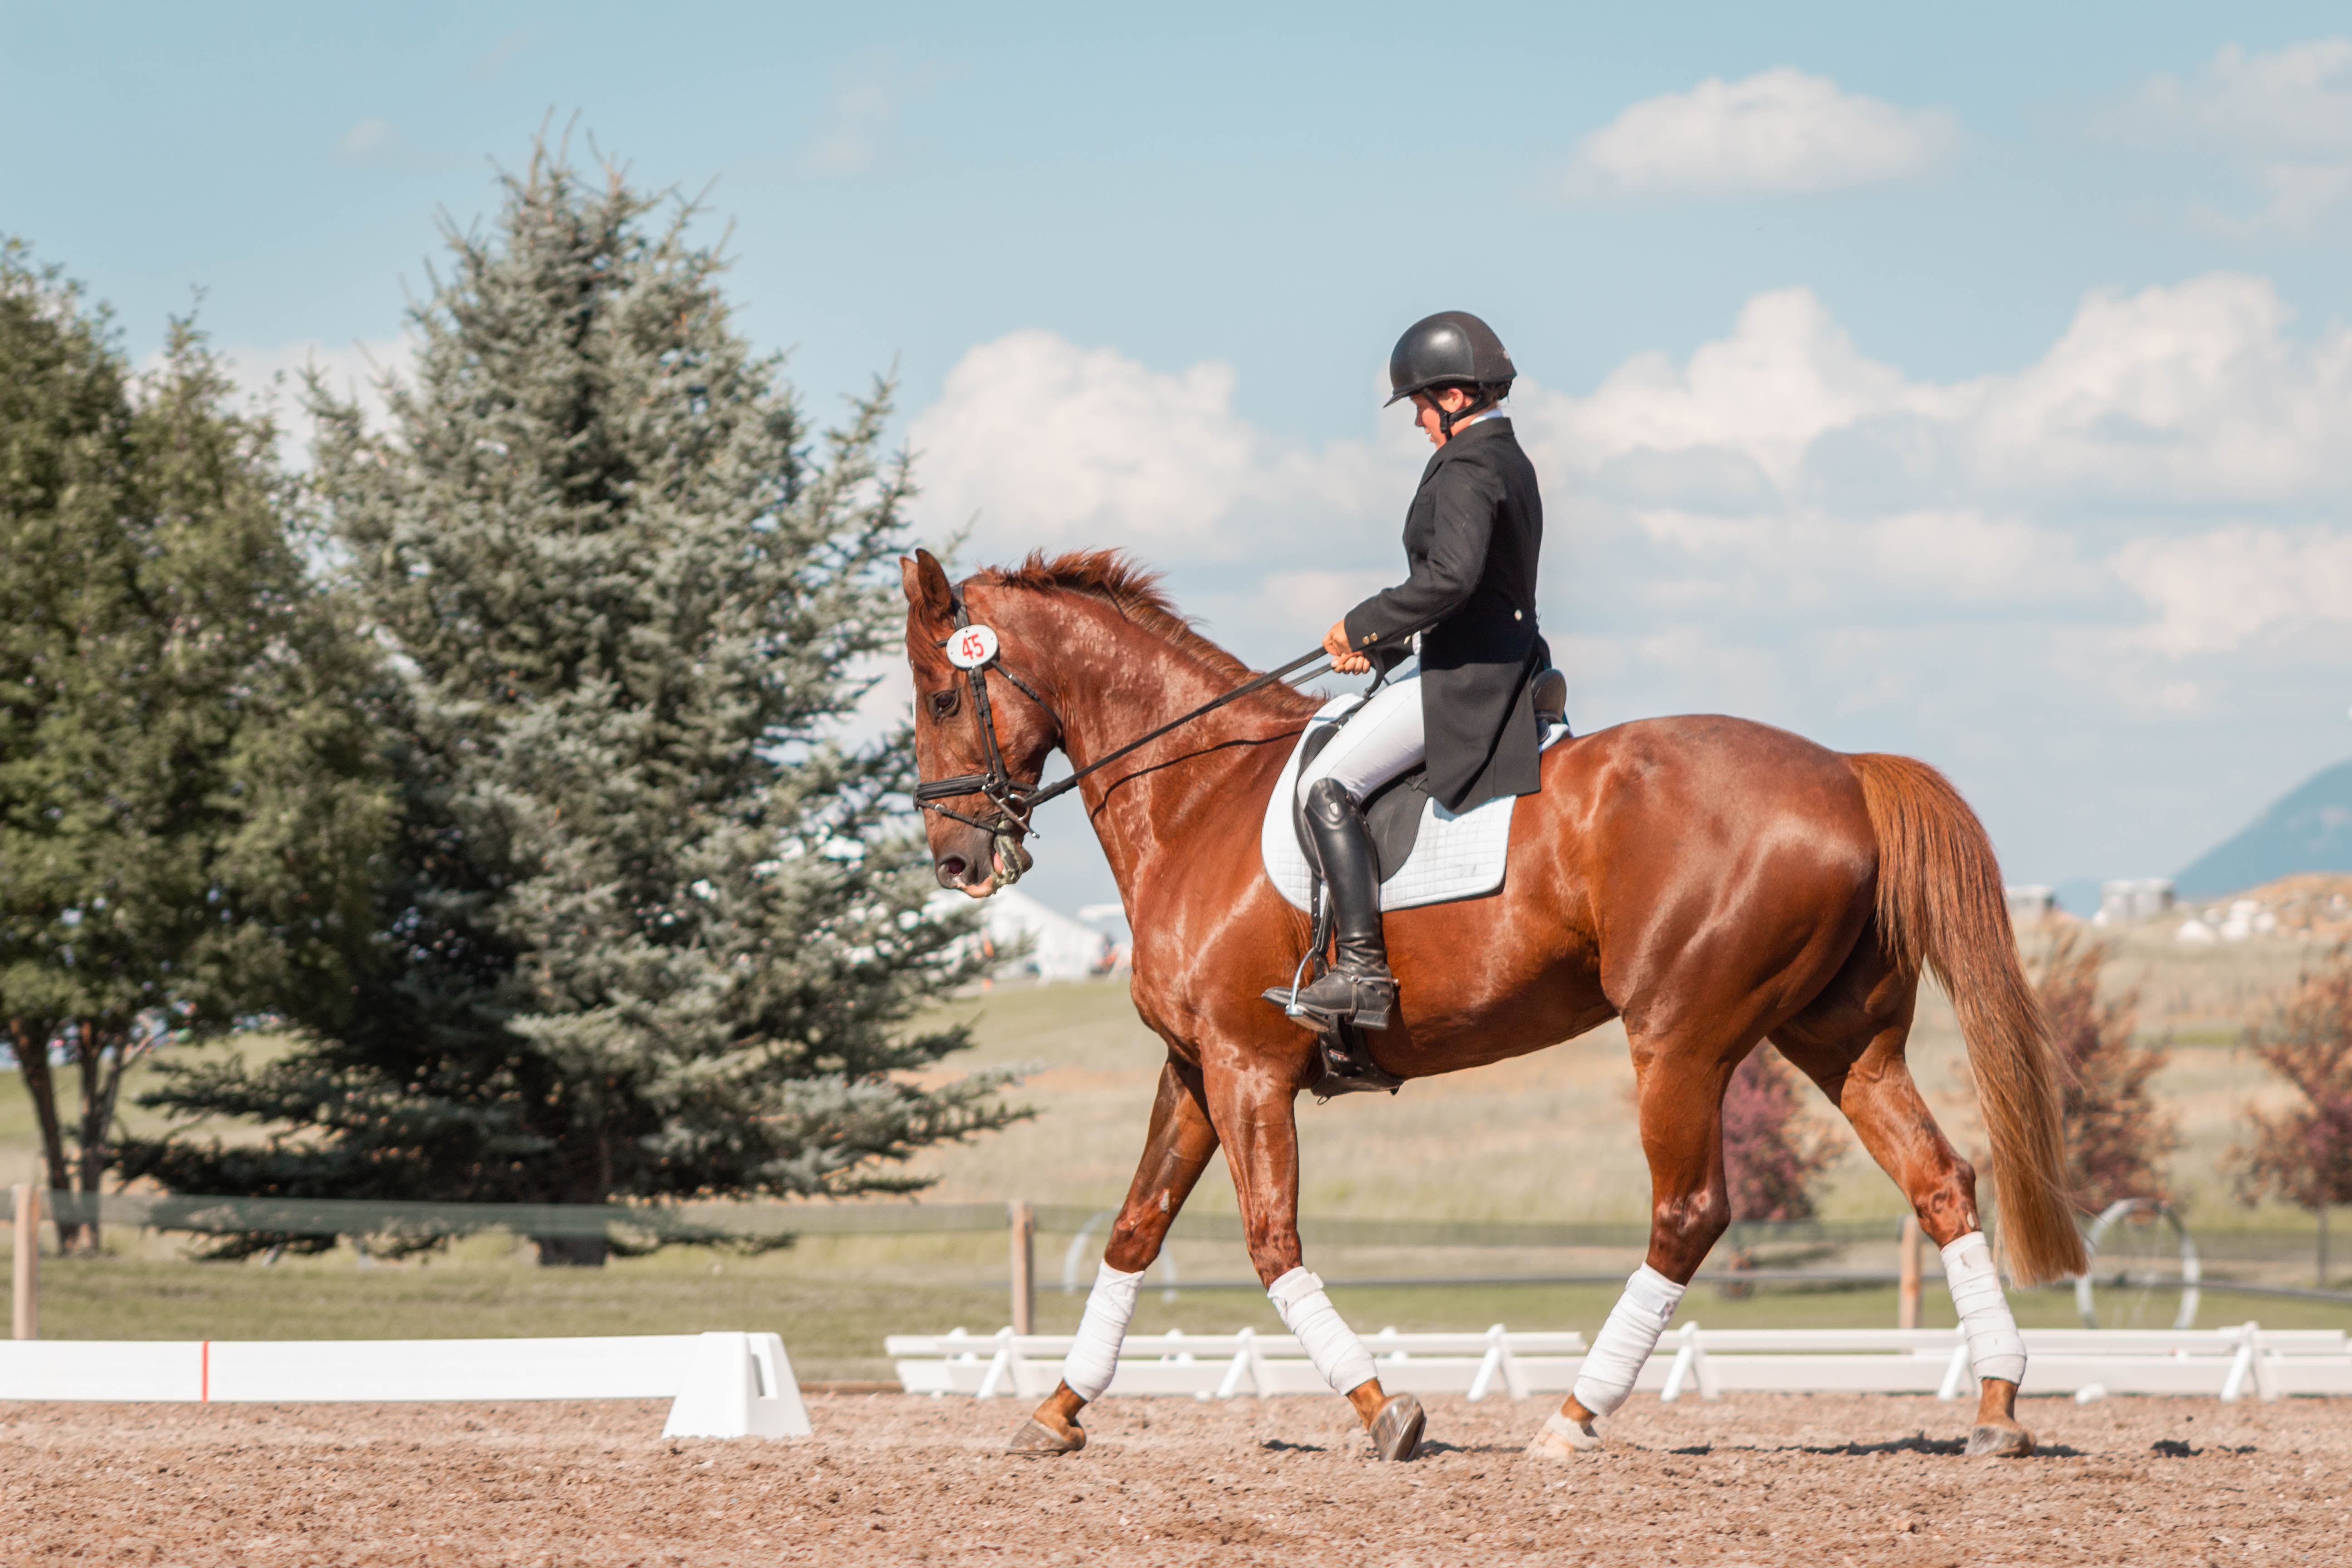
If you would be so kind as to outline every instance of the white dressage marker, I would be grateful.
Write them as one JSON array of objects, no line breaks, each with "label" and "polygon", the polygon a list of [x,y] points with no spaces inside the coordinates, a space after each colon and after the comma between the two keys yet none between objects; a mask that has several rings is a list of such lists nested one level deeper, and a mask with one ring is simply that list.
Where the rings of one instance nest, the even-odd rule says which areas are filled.
[{"label": "white dressage marker", "polygon": [[776,1334],[708,1332],[697,1335],[473,1340],[247,1342],[0,1341],[0,1400],[291,1403],[667,1398],[673,1401],[666,1436],[805,1436],[811,1430],[787,1354]]}]

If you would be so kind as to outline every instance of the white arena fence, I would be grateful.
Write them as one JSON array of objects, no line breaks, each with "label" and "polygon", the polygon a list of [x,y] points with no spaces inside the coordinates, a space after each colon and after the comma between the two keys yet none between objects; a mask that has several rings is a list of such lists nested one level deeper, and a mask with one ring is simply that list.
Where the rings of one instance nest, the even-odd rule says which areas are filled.
[{"label": "white arena fence", "polygon": [[670,1399],[664,1436],[808,1436],[811,1427],[787,1352],[773,1333],[706,1332],[687,1335],[415,1341],[179,1342],[0,1341],[0,1400],[195,1403],[287,1403]]},{"label": "white arena fence", "polygon": [[[2352,1348],[2341,1330],[2265,1331],[2252,1323],[2208,1330],[2027,1330],[2027,1392],[2096,1398],[2108,1394],[2192,1394],[2234,1401],[2251,1393],[2267,1401],[2293,1394],[2352,1394]],[[1671,1331],[1646,1364],[1635,1386],[1670,1402],[1694,1392],[1706,1400],[1734,1391],[1934,1394],[1948,1402],[1973,1393],[1964,1340],[1956,1330],[1708,1330],[1692,1322]],[[1381,1333],[1366,1337],[1385,1390],[1465,1395],[1476,1401],[1499,1389],[1514,1400],[1568,1392],[1581,1366],[1586,1342],[1575,1332],[1513,1332],[1497,1324],[1482,1333]],[[1186,1395],[1204,1400],[1328,1393],[1328,1389],[1294,1337],[1244,1330],[1234,1333],[1129,1335],[1109,1395]],[[1006,1328],[994,1335],[893,1335],[885,1344],[908,1393],[1038,1399],[1054,1390],[1074,1336],[1015,1333]]]}]

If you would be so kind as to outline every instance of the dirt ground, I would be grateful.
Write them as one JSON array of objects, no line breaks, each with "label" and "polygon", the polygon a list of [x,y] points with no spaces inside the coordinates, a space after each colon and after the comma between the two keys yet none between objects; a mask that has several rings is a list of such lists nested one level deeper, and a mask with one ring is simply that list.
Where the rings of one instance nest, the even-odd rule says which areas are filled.
[{"label": "dirt ground", "polygon": [[1927,1398],[1742,1395],[1712,1405],[1638,1399],[1614,1424],[1606,1453],[1561,1468],[1521,1457],[1543,1405],[1433,1399],[1428,1447],[1412,1465],[1376,1464],[1337,1398],[1205,1405],[1176,1400],[1116,1400],[1089,1412],[1089,1449],[1060,1461],[1013,1460],[999,1452],[1021,1413],[1011,1403],[818,1394],[809,1399],[816,1438],[789,1443],[661,1440],[662,1403],[308,1406],[0,1405],[0,1563],[175,1565],[948,1563],[1330,1564],[1649,1563],[2341,1563],[2352,1555],[2352,1401],[2223,1405],[2202,1399],[2024,1402],[2045,1453],[2026,1462],[1959,1458],[1962,1413]]}]

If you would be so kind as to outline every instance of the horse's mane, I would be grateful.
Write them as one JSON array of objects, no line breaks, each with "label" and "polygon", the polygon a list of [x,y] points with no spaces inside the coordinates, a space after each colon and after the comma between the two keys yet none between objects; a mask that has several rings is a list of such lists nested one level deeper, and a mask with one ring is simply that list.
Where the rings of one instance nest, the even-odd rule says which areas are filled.
[{"label": "horse's mane", "polygon": [[[1097,598],[1112,605],[1123,617],[1203,662],[1216,674],[1238,685],[1253,673],[1244,662],[1200,633],[1192,621],[1178,611],[1160,585],[1160,575],[1118,550],[1069,551],[1050,556],[1043,550],[1034,551],[1018,567],[990,567],[975,572],[970,582],[1038,592],[1074,592]],[[1277,685],[1272,694],[1278,698],[1288,690]],[[1301,694],[1290,693],[1303,702],[1314,701]]]}]

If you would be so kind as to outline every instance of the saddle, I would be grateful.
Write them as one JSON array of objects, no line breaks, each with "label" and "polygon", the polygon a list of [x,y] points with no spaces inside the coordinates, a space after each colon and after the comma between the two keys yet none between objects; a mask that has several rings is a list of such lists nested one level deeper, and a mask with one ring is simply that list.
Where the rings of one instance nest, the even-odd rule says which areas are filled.
[{"label": "saddle", "polygon": [[[1515,796],[1499,797],[1456,815],[1428,795],[1425,766],[1415,767],[1377,788],[1363,805],[1379,873],[1382,911],[1491,894],[1503,883]],[[1297,794],[1297,779],[1365,700],[1352,693],[1327,704],[1311,721],[1276,784],[1262,826],[1261,851],[1267,873],[1287,901],[1315,916],[1309,947],[1291,986],[1271,987],[1263,995],[1288,1012],[1295,993],[1323,971],[1330,936],[1329,918]],[[1321,1021],[1293,1012],[1292,1018],[1318,1030],[1321,1039],[1321,1072],[1313,1091],[1319,1102],[1341,1093],[1383,1090],[1393,1094],[1402,1082],[1379,1068],[1353,1024],[1327,1027]],[[1531,695],[1545,749],[1568,737],[1565,676],[1548,668],[1535,677]]]}]

